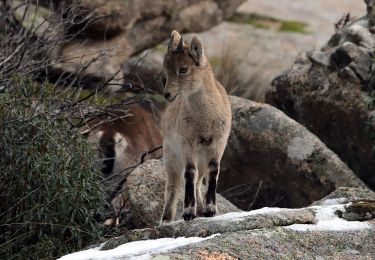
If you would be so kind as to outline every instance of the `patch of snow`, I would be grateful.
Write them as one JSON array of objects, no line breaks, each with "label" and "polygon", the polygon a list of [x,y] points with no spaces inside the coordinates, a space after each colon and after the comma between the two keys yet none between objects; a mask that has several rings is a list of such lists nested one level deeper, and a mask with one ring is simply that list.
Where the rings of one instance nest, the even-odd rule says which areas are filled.
[{"label": "patch of snow", "polygon": [[58,259],[65,260],[71,260],[88,259],[95,259],[94,257],[99,255],[100,253],[100,249],[103,247],[105,243],[102,243],[100,246],[77,252],[73,253],[63,256],[60,258]]},{"label": "patch of snow", "polygon": [[254,210],[247,212],[232,212],[221,215],[216,216],[212,218],[204,218],[205,220],[210,221],[224,220],[229,221],[241,220],[241,219],[249,216],[258,215],[268,215],[272,213],[275,213],[287,210],[295,210],[293,209],[275,208],[265,207],[263,208]]},{"label": "patch of snow", "polygon": [[347,203],[348,201],[348,199],[343,197],[341,198],[339,198],[327,199],[323,201],[322,200],[321,206],[334,205]]},{"label": "patch of snow", "polygon": [[66,255],[60,258],[60,260],[70,260],[107,259],[146,259],[150,258],[150,254],[165,252],[172,249],[190,244],[199,242],[207,240],[213,238],[219,234],[216,234],[205,238],[197,237],[191,237],[187,238],[183,237],[175,238],[163,238],[152,240],[147,240],[131,242],[121,245],[113,249],[107,250],[101,250],[104,244],[102,244],[95,248],[89,249]]},{"label": "patch of snow", "polygon": [[328,204],[328,205],[309,207],[315,210],[316,214],[316,218],[317,224],[295,224],[285,227],[288,229],[299,231],[339,231],[356,230],[369,229],[373,227],[366,222],[354,221],[349,221],[340,218],[334,213],[338,210],[345,212],[345,206],[350,204],[332,205]]}]

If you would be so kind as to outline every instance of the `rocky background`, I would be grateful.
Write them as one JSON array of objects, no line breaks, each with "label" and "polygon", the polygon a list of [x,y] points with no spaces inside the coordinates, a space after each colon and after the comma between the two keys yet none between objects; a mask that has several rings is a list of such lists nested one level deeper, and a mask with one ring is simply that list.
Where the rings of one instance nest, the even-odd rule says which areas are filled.
[{"label": "rocky background", "polygon": [[[57,45],[54,50],[42,52],[53,62],[44,76],[54,84],[63,75],[78,76],[82,81],[69,81],[69,87],[77,85],[80,90],[76,97],[96,92],[95,102],[107,108],[116,103],[116,115],[131,118],[120,121],[111,117],[104,126],[94,121],[79,129],[96,148],[108,198],[105,216],[99,220],[107,231],[94,248],[64,258],[75,257],[92,259],[104,257],[149,257],[157,259],[228,259],[267,258],[374,258],[375,206],[375,81],[374,73],[375,29],[375,2],[371,0],[283,1],[266,0],[122,1],[118,0],[104,1],[46,1],[38,1],[38,10],[17,8],[23,1],[11,1],[10,6],[16,10],[16,19],[36,15],[41,26],[46,22],[53,23],[48,17],[73,4],[79,14],[69,26],[59,24],[49,33],[34,30],[37,37],[75,34],[74,38]],[[211,219],[200,218],[187,223],[180,220],[165,226],[158,226],[162,210],[165,174],[160,147],[162,140],[158,124],[165,105],[162,95],[164,80],[162,62],[167,40],[172,29],[177,29],[188,39],[195,33],[199,33],[217,78],[227,89],[232,107],[232,130],[222,162],[218,188],[218,202],[219,216]],[[146,100],[145,104],[120,104],[115,102],[136,98]],[[120,253],[120,248],[135,248],[137,244],[145,250]],[[179,243],[181,237],[194,238],[196,242]],[[155,243],[171,243],[169,247],[156,247]],[[30,27],[29,20],[23,20],[23,27]],[[83,19],[90,19],[88,26],[83,26]],[[183,204],[179,201],[179,212]]]},{"label": "rocky background", "polygon": [[274,79],[271,90],[267,94],[267,102],[281,109],[288,115],[301,123],[314,133],[345,161],[352,170],[372,188],[375,188],[374,163],[374,133],[375,129],[374,120],[374,91],[371,70],[373,62],[374,40],[372,32],[372,17],[364,18],[353,21],[349,20],[343,21],[337,24],[335,32],[326,45],[319,49],[308,52],[306,57],[299,59],[290,70]]}]

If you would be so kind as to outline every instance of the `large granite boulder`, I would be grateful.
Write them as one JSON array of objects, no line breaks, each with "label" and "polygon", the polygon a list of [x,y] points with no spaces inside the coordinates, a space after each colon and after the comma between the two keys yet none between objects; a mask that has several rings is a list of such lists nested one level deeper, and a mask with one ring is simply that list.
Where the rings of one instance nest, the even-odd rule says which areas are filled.
[{"label": "large granite boulder", "polygon": [[299,58],[291,69],[274,79],[271,90],[266,94],[266,101],[282,110],[289,116],[302,124],[315,134],[347,164],[366,184],[375,190],[375,89],[374,64],[373,66],[375,43],[373,17],[373,9],[374,1],[366,0],[369,14],[365,17],[352,21],[348,15],[336,24],[336,31],[327,44],[320,49],[307,52],[305,57]]},{"label": "large granite boulder", "polygon": [[219,179],[219,192],[237,206],[244,210],[248,210],[268,206],[275,206],[291,208],[306,206],[324,197],[340,186],[357,187],[365,187],[364,183],[358,179],[346,165],[313,134],[304,127],[274,107],[240,98],[231,96],[230,100],[232,108],[232,129],[228,143],[221,165],[221,171]]},{"label": "large granite boulder", "polygon": [[[130,212],[130,218],[127,227],[132,228],[153,227],[151,226],[159,225],[163,209],[164,201],[164,192],[166,177],[166,172],[162,160],[149,160],[134,170],[127,178],[124,188],[128,195]],[[218,195],[217,198],[218,213],[222,214],[230,212],[236,212],[240,211],[239,209],[220,195]],[[183,202],[183,185],[181,185],[181,189],[176,217],[178,220],[182,216]]]}]

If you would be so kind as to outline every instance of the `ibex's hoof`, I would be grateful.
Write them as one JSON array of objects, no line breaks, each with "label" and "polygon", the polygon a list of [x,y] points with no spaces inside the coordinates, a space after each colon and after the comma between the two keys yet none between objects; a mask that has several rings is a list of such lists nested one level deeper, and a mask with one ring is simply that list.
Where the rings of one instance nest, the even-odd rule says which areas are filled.
[{"label": "ibex's hoof", "polygon": [[206,205],[204,211],[203,210],[203,215],[206,217],[214,217],[216,214],[216,206],[213,204],[208,204],[210,205]]},{"label": "ibex's hoof", "polygon": [[194,208],[190,207],[189,208],[185,208],[183,213],[183,217],[185,221],[189,221],[194,219],[196,218],[196,214]]},{"label": "ibex's hoof", "polygon": [[192,213],[186,213],[182,215],[184,216],[183,217],[185,221],[190,221],[196,218],[196,215]]},{"label": "ibex's hoof", "polygon": [[204,217],[214,217],[216,214],[216,212],[208,211],[209,212],[205,212],[203,213]]}]

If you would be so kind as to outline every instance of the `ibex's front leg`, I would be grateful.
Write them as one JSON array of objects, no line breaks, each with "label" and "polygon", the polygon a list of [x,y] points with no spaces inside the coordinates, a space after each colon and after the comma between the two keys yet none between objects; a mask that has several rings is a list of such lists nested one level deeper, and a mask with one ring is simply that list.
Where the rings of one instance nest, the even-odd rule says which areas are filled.
[{"label": "ibex's front leg", "polygon": [[172,171],[174,172],[168,172],[167,182],[166,183],[164,200],[165,198],[164,208],[161,222],[162,224],[169,223],[173,221],[176,214],[176,210],[178,198],[178,194],[180,190],[180,181],[179,176],[181,175],[177,172]]},{"label": "ibex's front leg", "polygon": [[198,174],[196,166],[192,163],[190,162],[186,164],[185,169],[184,175],[185,179],[185,190],[184,207],[183,218],[187,221],[194,219],[196,216],[196,191]]},{"label": "ibex's front leg", "polygon": [[173,156],[165,146],[164,151],[164,161],[167,173],[167,179],[165,189],[164,204],[164,208],[161,223],[169,223],[173,221],[176,214],[176,209],[180,190],[181,180],[181,170],[178,170],[179,167],[176,164],[176,156]]},{"label": "ibex's front leg", "polygon": [[219,162],[216,160],[211,160],[209,163],[208,187],[207,192],[205,198],[205,203],[204,207],[203,214],[206,217],[212,217],[216,215],[216,190],[217,182],[219,174]]}]

